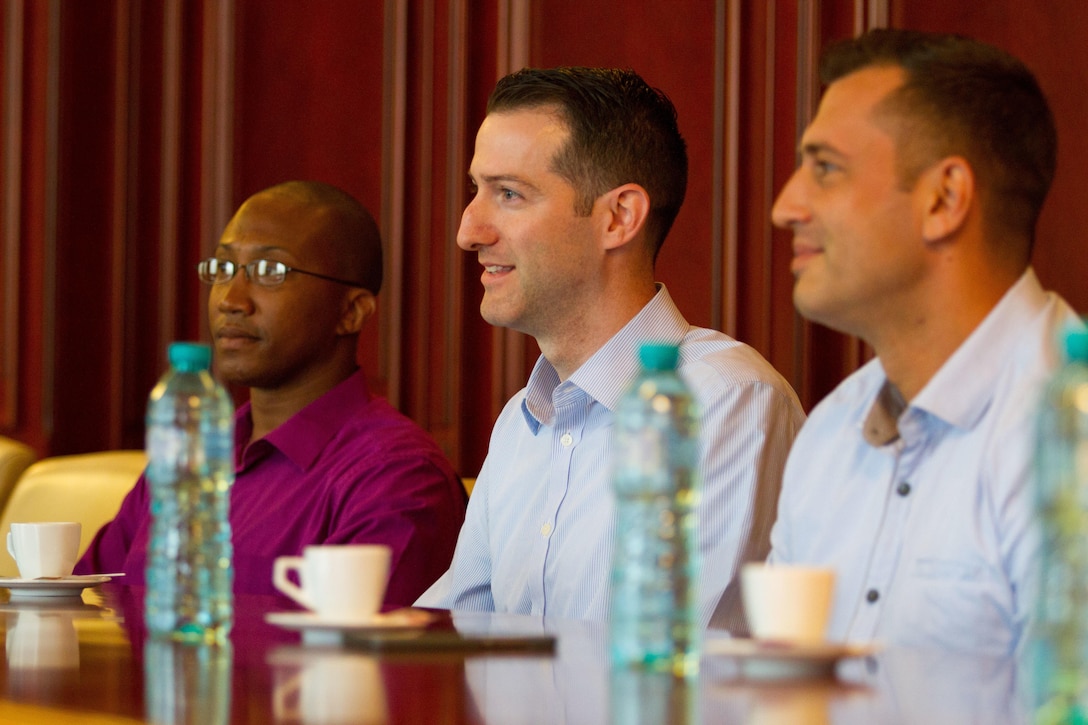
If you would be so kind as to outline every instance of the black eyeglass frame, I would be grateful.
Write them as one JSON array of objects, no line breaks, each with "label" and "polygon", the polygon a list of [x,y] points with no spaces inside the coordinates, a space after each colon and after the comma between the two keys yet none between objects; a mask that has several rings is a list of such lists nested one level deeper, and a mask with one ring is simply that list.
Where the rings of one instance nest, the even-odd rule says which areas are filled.
[{"label": "black eyeglass frame", "polygon": [[[234,279],[239,270],[243,270],[248,280],[262,287],[278,287],[285,281],[288,273],[297,272],[347,286],[366,289],[362,284],[291,266],[279,261],[266,259],[255,260],[243,265],[227,260],[210,257],[199,262],[197,268],[199,279],[206,284],[213,285],[228,283]],[[262,280],[262,275],[254,275],[254,271],[261,264],[267,265],[274,269],[282,268],[282,272],[277,274],[282,278],[273,284]],[[216,279],[218,271],[227,276],[223,279]],[[214,262],[217,272],[213,272],[209,269]]]}]

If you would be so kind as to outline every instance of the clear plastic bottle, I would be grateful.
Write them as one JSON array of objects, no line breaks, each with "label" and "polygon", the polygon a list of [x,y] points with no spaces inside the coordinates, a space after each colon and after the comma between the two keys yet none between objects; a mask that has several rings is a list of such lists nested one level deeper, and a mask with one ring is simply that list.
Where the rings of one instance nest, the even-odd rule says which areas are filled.
[{"label": "clear plastic bottle", "polygon": [[644,343],[639,350],[642,371],[617,406],[614,439],[612,482],[616,506],[616,531],[611,583],[611,660],[615,667],[671,673],[679,677],[698,673],[700,641],[695,598],[699,567],[695,537],[695,510],[699,496],[698,466],[699,456],[698,414],[691,392],[677,373],[678,347],[670,344]]},{"label": "clear plastic bottle", "polygon": [[1067,362],[1046,387],[1039,409],[1035,461],[1037,511],[1043,535],[1040,580],[1033,640],[1035,693],[1038,707],[1035,721],[1041,723],[1088,722],[1088,332],[1074,329],[1065,336]]},{"label": "clear plastic bottle", "polygon": [[147,478],[151,499],[151,527],[146,576],[145,623],[150,635],[183,641],[212,643],[225,641],[233,623],[233,575],[231,530],[229,520],[229,495],[233,480],[233,404],[227,392],[209,373],[211,354],[209,346],[192,343],[171,343],[168,352],[171,367],[151,392],[148,405],[146,440],[148,459]]}]

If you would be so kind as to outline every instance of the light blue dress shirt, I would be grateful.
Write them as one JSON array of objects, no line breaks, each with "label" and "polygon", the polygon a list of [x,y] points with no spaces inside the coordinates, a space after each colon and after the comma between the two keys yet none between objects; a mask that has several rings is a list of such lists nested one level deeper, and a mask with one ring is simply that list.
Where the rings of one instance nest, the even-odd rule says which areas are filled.
[{"label": "light blue dress shirt", "polygon": [[1034,528],[1030,469],[1035,415],[1042,385],[1061,363],[1057,342],[1063,329],[1078,322],[1073,310],[1058,296],[1044,291],[1030,268],[891,424],[881,432],[879,398],[887,380],[878,358],[854,373],[812,411],[789,456],[772,542],[771,561],[825,565],[837,570],[836,589],[828,635],[832,640],[871,641],[1000,656],[1017,650],[1032,607],[1033,574],[1038,562],[1038,533]]},{"label": "light blue dress shirt", "polygon": [[611,429],[617,402],[638,371],[637,346],[646,339],[680,344],[680,371],[702,408],[701,501],[697,510],[698,548],[702,563],[697,599],[705,626],[742,559],[763,559],[769,548],[769,533],[787,451],[803,420],[802,408],[790,386],[755,350],[719,332],[689,326],[661,284],[655,297],[566,381],[560,382],[553,366],[541,356],[524,388],[506,404],[493,430],[488,454],[476,482],[451,567],[416,603],[420,606],[554,616],[578,619],[606,619],[609,611],[609,584],[614,531],[614,509],[610,481]]}]

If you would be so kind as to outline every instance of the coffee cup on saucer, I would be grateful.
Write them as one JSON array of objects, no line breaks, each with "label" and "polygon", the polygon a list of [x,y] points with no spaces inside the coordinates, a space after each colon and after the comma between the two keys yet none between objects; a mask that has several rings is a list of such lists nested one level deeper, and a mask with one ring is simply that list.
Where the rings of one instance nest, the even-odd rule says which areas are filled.
[{"label": "coffee cup on saucer", "polygon": [[[365,622],[379,612],[387,585],[391,554],[388,545],[313,545],[304,548],[302,557],[278,557],[274,563],[273,581],[275,588],[326,621]],[[296,572],[299,582],[295,584],[289,577],[290,572]]]},{"label": "coffee cup on saucer", "polygon": [[62,578],[71,575],[78,557],[81,535],[81,524],[77,522],[37,522],[33,523],[12,523],[7,536],[7,549],[16,563],[20,576],[25,579],[52,578]]},{"label": "coffee cup on saucer", "polygon": [[818,644],[824,642],[831,608],[835,577],[834,570],[827,568],[774,564],[752,563],[744,566],[741,575],[742,598],[750,630],[754,638],[794,644]]}]

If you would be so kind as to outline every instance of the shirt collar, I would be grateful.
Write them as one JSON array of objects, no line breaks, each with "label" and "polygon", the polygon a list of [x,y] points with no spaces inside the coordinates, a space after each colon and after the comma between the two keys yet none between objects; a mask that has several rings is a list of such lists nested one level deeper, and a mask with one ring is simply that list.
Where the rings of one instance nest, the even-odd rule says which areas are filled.
[{"label": "shirt collar", "polygon": [[555,415],[554,394],[560,386],[573,386],[610,410],[614,410],[621,396],[639,370],[638,345],[647,340],[660,341],[679,345],[691,328],[674,303],[664,284],[656,283],[657,292],[643,308],[564,382],[560,383],[558,374],[544,356],[539,357],[528,380],[521,411],[534,435],[541,425],[549,423]]},{"label": "shirt collar", "polygon": [[[970,429],[980,420],[991,402],[997,381],[1006,360],[1013,356],[1020,343],[1021,332],[1047,303],[1047,296],[1033,270],[1029,268],[942,366],[907,407],[924,411],[961,429]],[[904,407],[902,399],[890,383],[886,380],[865,421],[864,433],[867,440],[874,445],[882,445],[898,439],[897,422]]]},{"label": "shirt collar", "polygon": [[[236,456],[243,466],[248,466],[254,455],[267,445],[277,449],[301,470],[309,470],[328,443],[359,411],[371,398],[362,370],[358,371],[309,404],[259,441],[254,442]],[[236,419],[236,451],[248,441],[253,428],[248,400],[239,410]]]}]

